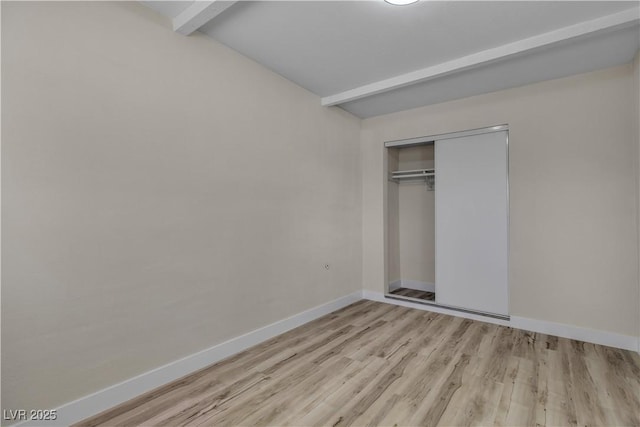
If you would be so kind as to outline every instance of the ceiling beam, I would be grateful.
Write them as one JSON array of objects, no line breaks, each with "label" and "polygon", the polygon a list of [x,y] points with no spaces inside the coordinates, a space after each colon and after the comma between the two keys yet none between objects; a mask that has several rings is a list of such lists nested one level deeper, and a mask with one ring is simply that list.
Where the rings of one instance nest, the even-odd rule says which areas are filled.
[{"label": "ceiling beam", "polygon": [[191,34],[220,14],[235,3],[235,1],[228,1],[214,0],[212,1],[196,1],[173,19],[173,27],[175,31],[186,36]]},{"label": "ceiling beam", "polygon": [[342,104],[374,95],[466,70],[554,44],[579,37],[607,30],[617,29],[637,25],[640,21],[640,8],[636,7],[624,11],[580,23],[486,50],[411,72],[362,86],[336,94],[322,98],[320,103],[324,106],[330,106]]}]

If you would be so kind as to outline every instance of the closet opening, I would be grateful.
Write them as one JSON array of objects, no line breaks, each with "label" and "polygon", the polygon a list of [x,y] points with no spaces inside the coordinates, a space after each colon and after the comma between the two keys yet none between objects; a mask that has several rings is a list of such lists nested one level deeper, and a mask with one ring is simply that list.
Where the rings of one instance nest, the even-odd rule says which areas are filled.
[{"label": "closet opening", "polygon": [[408,146],[387,148],[388,170],[388,213],[387,217],[388,243],[388,294],[428,302],[435,302],[435,191],[436,181],[434,163],[434,141],[426,141]]},{"label": "closet opening", "polygon": [[498,125],[485,128],[385,142],[386,155],[384,164],[386,177],[385,259],[386,297],[405,300],[504,319],[509,319],[508,268],[509,189],[508,182],[508,125]]}]

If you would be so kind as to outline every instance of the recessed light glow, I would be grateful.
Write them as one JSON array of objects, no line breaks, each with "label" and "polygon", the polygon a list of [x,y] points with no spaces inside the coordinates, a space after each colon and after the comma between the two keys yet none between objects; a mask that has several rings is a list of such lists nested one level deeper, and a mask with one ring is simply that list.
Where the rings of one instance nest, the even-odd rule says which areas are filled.
[{"label": "recessed light glow", "polygon": [[389,4],[402,6],[404,5],[408,5],[414,3],[415,3],[419,0],[385,0],[385,2],[389,3]]}]

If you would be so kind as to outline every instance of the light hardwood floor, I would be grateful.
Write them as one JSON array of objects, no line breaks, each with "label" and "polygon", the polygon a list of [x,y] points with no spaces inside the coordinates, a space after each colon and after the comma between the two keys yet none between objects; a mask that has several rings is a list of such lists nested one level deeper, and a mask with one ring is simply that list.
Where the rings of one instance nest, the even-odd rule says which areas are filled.
[{"label": "light hardwood floor", "polygon": [[176,425],[241,426],[290,425],[435,426],[490,425],[513,426],[556,425],[615,425],[640,426],[640,356],[636,353],[439,314],[369,301],[361,301],[261,344],[212,366],[139,397],[78,424],[82,426]]}]

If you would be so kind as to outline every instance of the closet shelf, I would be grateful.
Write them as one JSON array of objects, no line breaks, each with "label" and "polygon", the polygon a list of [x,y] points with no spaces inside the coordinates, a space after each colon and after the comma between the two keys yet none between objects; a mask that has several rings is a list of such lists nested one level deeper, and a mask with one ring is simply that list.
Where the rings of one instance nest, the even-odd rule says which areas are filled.
[{"label": "closet shelf", "polygon": [[431,177],[435,176],[435,169],[432,168],[430,169],[404,170],[400,171],[393,171],[391,174],[391,179],[396,180],[412,179],[421,178]]}]

